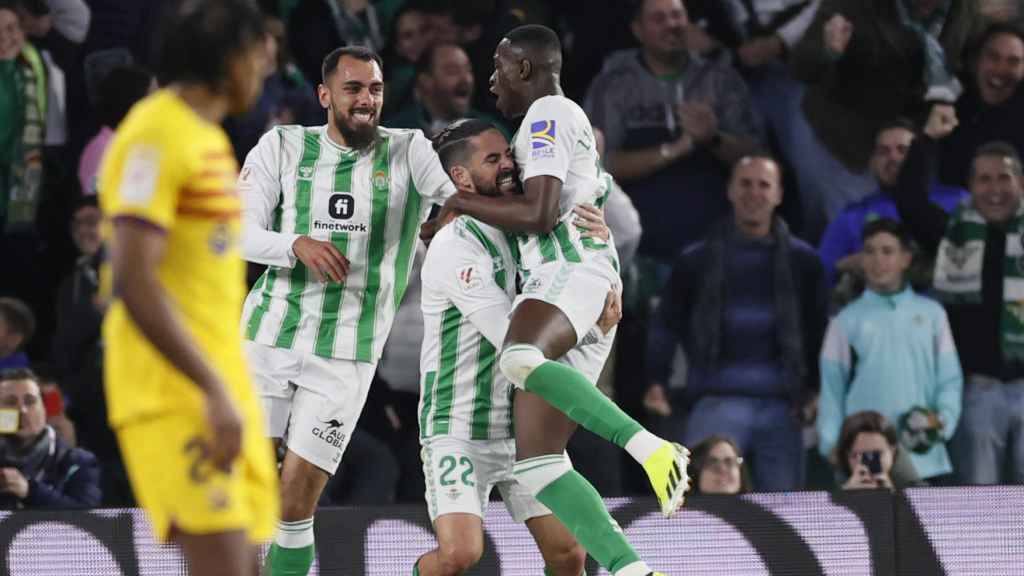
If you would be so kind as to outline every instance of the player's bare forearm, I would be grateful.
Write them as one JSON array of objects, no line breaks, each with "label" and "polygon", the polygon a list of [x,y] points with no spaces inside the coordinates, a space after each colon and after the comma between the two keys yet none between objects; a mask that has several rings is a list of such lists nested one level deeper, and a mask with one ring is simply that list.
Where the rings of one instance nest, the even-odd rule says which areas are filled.
[{"label": "player's bare forearm", "polygon": [[115,223],[111,255],[115,293],[124,304],[129,315],[141,332],[166,359],[206,393],[219,392],[220,380],[192,341],[158,278],[156,269],[164,251],[166,240],[162,232],[147,225],[129,220],[122,220]]},{"label": "player's bare forearm", "polygon": [[529,179],[524,183],[524,194],[498,197],[490,197],[469,193],[457,193],[446,202],[446,207],[460,214],[465,214],[508,232],[518,233],[545,234],[553,230],[557,223],[559,215],[559,201],[562,185],[562,181],[550,176],[537,176]]}]

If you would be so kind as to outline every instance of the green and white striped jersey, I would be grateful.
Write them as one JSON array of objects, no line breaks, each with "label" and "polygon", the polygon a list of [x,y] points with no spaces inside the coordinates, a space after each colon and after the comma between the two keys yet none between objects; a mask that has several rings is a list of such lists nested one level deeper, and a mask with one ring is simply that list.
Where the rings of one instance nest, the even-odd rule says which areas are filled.
[{"label": "green and white striped jersey", "polygon": [[560,220],[551,233],[540,235],[517,235],[518,247],[522,259],[520,266],[526,273],[542,264],[558,260],[577,262],[594,257],[617,259],[614,253],[614,246],[601,240],[582,237],[579,229],[572,224],[574,207],[581,204],[603,205],[612,186],[611,178],[601,167],[592,127],[584,111],[574,102],[566,97],[553,95],[540,98],[531,104],[519,130],[513,138],[512,147],[522,183],[535,176],[553,176],[563,182],[559,204]]},{"label": "green and white striped jersey", "polygon": [[[339,359],[375,362],[379,357],[408,282],[420,225],[426,219],[431,202],[439,203],[456,191],[422,131],[379,128],[377,143],[364,151],[337,146],[328,136],[326,127],[282,126],[267,132],[247,157],[238,184],[245,203],[243,249],[246,259],[269,267],[250,291],[243,312],[244,337],[259,343]],[[292,244],[300,234],[333,243],[351,264],[345,283],[319,283],[292,251]]]},{"label": "green and white striped jersey", "polygon": [[420,361],[421,393],[419,407],[420,438],[446,435],[472,440],[509,438],[512,434],[511,403],[512,385],[500,374],[498,357],[516,290],[514,243],[509,243],[504,232],[463,215],[438,232],[431,243],[424,261],[422,276],[422,306],[425,330]]}]

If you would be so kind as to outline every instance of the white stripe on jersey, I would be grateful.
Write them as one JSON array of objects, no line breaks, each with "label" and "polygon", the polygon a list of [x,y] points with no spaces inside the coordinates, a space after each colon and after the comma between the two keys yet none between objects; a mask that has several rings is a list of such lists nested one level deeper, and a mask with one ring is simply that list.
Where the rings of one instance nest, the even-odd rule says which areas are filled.
[{"label": "white stripe on jersey", "polygon": [[467,318],[475,312],[496,306],[510,307],[515,294],[515,258],[504,233],[495,228],[463,216],[441,230],[432,241],[424,261],[422,297],[425,330],[420,361],[421,393],[419,407],[421,438],[445,435],[471,440],[483,440],[511,437],[511,385],[500,373],[497,360],[499,352]]},{"label": "white stripe on jersey", "polygon": [[243,328],[246,338],[263,344],[335,358],[370,362],[378,360],[410,273],[420,224],[425,220],[432,202],[440,202],[455,191],[430,144],[419,130],[378,129],[378,142],[368,150],[358,151],[337,146],[327,135],[326,126],[311,128],[288,126],[271,129],[248,156],[239,187],[244,197],[261,196],[260,201],[246,202],[246,211],[259,206],[276,206],[272,214],[261,215],[274,232],[307,235],[318,240],[333,242],[351,263],[345,284],[318,283],[300,261],[291,269],[271,265],[250,292],[243,313]]}]

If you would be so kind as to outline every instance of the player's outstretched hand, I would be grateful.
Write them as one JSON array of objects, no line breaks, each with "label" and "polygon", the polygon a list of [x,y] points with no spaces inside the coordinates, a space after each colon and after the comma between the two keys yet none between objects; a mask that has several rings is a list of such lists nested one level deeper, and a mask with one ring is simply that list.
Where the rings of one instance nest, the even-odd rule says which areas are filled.
[{"label": "player's outstretched hand", "polygon": [[299,236],[294,242],[292,248],[297,258],[311,271],[318,282],[324,282],[328,280],[341,283],[346,280],[349,269],[349,260],[330,242],[316,240],[307,236]]},{"label": "player's outstretched hand", "polygon": [[241,451],[243,428],[243,424],[241,416],[235,405],[222,386],[216,386],[206,395],[206,415],[211,435],[209,441],[211,463],[219,469],[226,472],[230,470],[231,464],[239,455]]},{"label": "player's outstretched hand", "polygon": [[579,204],[573,210],[575,215],[574,224],[580,230],[583,237],[598,238],[607,242],[610,238],[610,230],[605,222],[603,209],[597,207],[589,204]]}]

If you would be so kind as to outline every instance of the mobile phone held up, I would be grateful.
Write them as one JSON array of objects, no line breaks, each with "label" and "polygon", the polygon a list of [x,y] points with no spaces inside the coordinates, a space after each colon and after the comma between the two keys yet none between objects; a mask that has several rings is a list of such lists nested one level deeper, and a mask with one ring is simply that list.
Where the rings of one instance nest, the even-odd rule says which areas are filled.
[{"label": "mobile phone held up", "polygon": [[20,422],[20,412],[16,409],[6,409],[0,409],[0,434],[13,434],[18,431]]},{"label": "mobile phone held up", "polygon": [[881,460],[881,451],[869,451],[861,454],[861,462],[868,470],[873,477],[882,473]]}]

